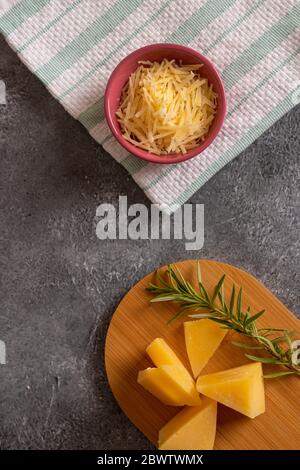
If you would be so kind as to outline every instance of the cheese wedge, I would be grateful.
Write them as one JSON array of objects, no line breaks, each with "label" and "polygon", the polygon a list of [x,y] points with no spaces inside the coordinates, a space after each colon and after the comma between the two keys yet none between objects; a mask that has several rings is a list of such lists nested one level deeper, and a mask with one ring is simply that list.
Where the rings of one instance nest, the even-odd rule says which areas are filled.
[{"label": "cheese wedge", "polygon": [[213,355],[223,340],[227,332],[227,330],[221,328],[217,323],[207,319],[199,319],[201,320],[189,321],[184,322],[184,329],[186,348],[191,367],[195,378],[197,378],[199,374]]},{"label": "cheese wedge", "polygon": [[261,363],[252,363],[246,365],[199,377],[196,384],[198,392],[215,400],[253,419],[265,411],[265,397],[263,373]]},{"label": "cheese wedge", "polygon": [[187,376],[185,372],[179,367],[175,365],[164,365],[157,368],[149,368],[138,373],[138,383],[151,393],[163,403],[167,405],[176,406],[181,406],[186,405],[193,406],[201,404],[201,400],[195,386],[195,383],[192,378]]},{"label": "cheese wedge", "polygon": [[176,365],[190,377],[192,377],[181,361],[174,352],[164,339],[160,338],[156,338],[156,339],[152,341],[150,345],[147,347],[146,352],[156,367],[167,365]]},{"label": "cheese wedge", "polygon": [[213,450],[216,432],[217,408],[217,402],[206,397],[204,397],[200,406],[194,407],[187,407],[182,410],[161,429],[159,433],[159,449],[164,450]]}]

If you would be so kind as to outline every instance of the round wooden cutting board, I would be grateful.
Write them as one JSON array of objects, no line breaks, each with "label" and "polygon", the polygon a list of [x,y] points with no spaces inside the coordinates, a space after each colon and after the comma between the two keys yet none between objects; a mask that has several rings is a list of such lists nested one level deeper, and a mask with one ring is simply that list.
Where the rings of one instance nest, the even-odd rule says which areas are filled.
[{"label": "round wooden cutting board", "polygon": [[[137,372],[152,365],[145,353],[145,349],[151,341],[157,337],[163,337],[176,352],[189,369],[189,365],[185,349],[182,319],[167,325],[167,321],[176,311],[178,307],[168,302],[150,304],[151,294],[145,290],[150,282],[155,282],[155,274],[151,273],[137,283],[125,296],[114,313],[107,334],[105,349],[105,361],[108,380],[112,391],[120,407],[132,422],[157,446],[158,431],[181,409],[164,405],[137,383]],[[215,449],[300,449],[300,377],[288,376],[283,378],[265,380],[266,392],[266,412],[253,420],[242,415],[222,405],[218,405],[218,422]],[[204,260],[200,262],[203,282],[210,294],[221,276],[225,273],[225,295],[230,293],[233,282],[238,286],[243,286],[244,296],[244,308],[250,305],[252,312],[266,309],[266,313],[258,323],[262,327],[276,327],[300,331],[300,322],[266,287],[249,274],[233,266],[214,261]],[[243,350],[232,345],[231,341],[238,336],[230,332],[202,373],[215,372],[247,363]],[[186,278],[192,282],[196,283],[196,261],[188,260],[177,263]],[[263,366],[265,373],[274,369]]]}]

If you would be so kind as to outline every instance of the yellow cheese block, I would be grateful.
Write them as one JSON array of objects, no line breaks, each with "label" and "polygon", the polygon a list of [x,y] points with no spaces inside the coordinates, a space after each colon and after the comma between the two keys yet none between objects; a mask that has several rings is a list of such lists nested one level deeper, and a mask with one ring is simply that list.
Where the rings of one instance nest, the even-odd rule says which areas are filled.
[{"label": "yellow cheese block", "polygon": [[181,368],[175,365],[164,365],[157,368],[149,368],[138,373],[138,383],[151,393],[162,402],[167,405],[178,406],[188,405],[191,406],[199,405],[201,400],[195,386],[195,383],[192,378],[187,376]]},{"label": "yellow cheese block", "polygon": [[254,418],[265,411],[265,397],[263,373],[261,363],[252,363],[246,365],[199,377],[196,385],[199,392],[251,418]]},{"label": "yellow cheese block", "polygon": [[175,365],[182,369],[189,377],[192,377],[181,361],[174,352],[164,339],[160,338],[156,338],[156,339],[152,341],[150,345],[147,347],[146,352],[154,364],[154,365],[158,367],[164,365]]},{"label": "yellow cheese block", "polygon": [[159,449],[164,450],[212,450],[214,445],[216,430],[217,406],[217,402],[206,397],[204,397],[200,406],[192,407],[187,407],[182,410],[161,429],[159,433]]},{"label": "yellow cheese block", "polygon": [[188,356],[194,377],[197,378],[200,372],[205,366],[209,360],[213,355],[219,346],[228,331],[221,328],[217,323],[207,319],[201,319],[194,321],[188,321],[184,322],[184,330],[186,347]]}]

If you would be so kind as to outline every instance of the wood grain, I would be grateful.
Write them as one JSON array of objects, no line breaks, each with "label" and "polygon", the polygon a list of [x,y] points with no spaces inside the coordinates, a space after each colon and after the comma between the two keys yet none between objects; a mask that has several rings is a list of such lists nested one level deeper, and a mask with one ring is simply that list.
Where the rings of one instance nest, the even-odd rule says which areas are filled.
[{"label": "wood grain", "polygon": [[[119,405],[131,421],[157,446],[158,430],[181,409],[181,408],[165,406],[136,383],[138,371],[152,365],[145,354],[146,347],[155,337],[163,337],[178,354],[189,369],[184,342],[182,319],[167,327],[166,322],[176,310],[176,306],[170,303],[162,303],[150,304],[151,294],[144,289],[156,278],[152,272],[136,284],[125,296],[114,313],[107,334],[105,349],[105,361],[108,380],[113,393]],[[222,405],[218,405],[218,429],[214,449],[300,449],[300,379],[294,375],[278,379],[266,380],[266,413],[252,420]],[[226,274],[225,289],[229,295],[233,283],[243,286],[245,304],[250,305],[253,312],[266,308],[266,313],[258,324],[262,326],[281,327],[300,331],[300,322],[280,301],[255,278],[247,273],[233,266],[214,261],[202,260],[201,267],[203,280],[210,293],[224,272]],[[226,337],[221,346],[202,372],[208,373],[248,363],[242,350],[231,345],[232,339],[237,339],[237,335],[230,332]],[[196,282],[196,262],[192,260],[177,263],[187,279]],[[265,372],[271,371],[271,366],[263,367]]]}]

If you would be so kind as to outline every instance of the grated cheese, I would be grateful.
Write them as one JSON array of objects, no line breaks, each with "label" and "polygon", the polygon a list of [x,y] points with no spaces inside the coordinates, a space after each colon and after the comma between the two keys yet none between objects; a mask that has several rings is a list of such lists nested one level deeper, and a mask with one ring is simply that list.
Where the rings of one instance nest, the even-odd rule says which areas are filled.
[{"label": "grated cheese", "polygon": [[158,155],[173,153],[185,153],[199,145],[205,138],[215,116],[217,104],[217,96],[208,80],[200,76],[199,71],[201,64],[187,65],[177,64],[174,60],[170,61],[164,59],[161,63],[145,61],[139,63],[137,70],[131,75],[122,93],[120,106],[116,114],[125,139],[138,147]]}]

